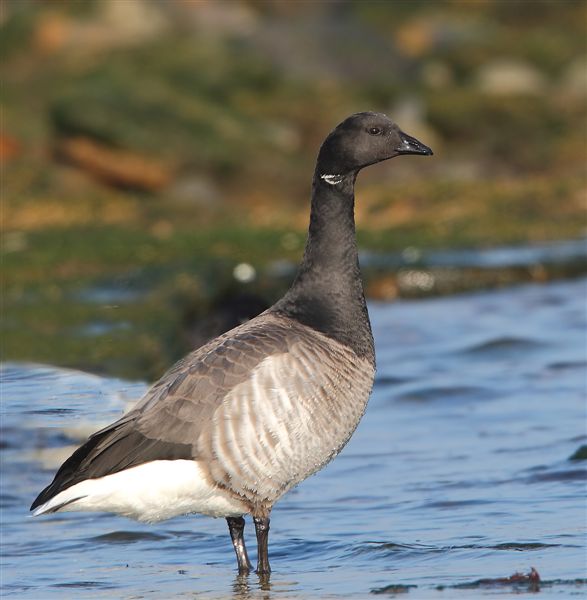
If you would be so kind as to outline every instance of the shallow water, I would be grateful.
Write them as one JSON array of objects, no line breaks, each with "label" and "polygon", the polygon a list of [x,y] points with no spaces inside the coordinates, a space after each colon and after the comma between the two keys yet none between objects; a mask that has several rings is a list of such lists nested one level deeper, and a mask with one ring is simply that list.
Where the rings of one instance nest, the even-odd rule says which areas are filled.
[{"label": "shallow water", "polygon": [[[32,519],[27,510],[33,498],[47,484],[70,446],[115,417],[145,390],[145,385],[53,368],[11,363],[2,370],[2,596],[39,600],[55,598],[288,598],[373,598],[377,597],[440,598],[512,597],[531,592],[529,585],[478,581],[537,569],[541,576],[540,597],[584,597],[587,593],[585,579],[585,462],[568,459],[587,439],[585,426],[586,368],[586,283],[582,280],[516,287],[501,291],[430,300],[370,305],[378,355],[378,376],[368,411],[350,444],[329,467],[286,496],[273,510],[270,544],[273,572],[270,582],[260,582],[258,577],[238,578],[225,521],[189,515],[150,527],[109,515],[72,513]],[[250,553],[255,554],[251,524],[247,526]]]}]

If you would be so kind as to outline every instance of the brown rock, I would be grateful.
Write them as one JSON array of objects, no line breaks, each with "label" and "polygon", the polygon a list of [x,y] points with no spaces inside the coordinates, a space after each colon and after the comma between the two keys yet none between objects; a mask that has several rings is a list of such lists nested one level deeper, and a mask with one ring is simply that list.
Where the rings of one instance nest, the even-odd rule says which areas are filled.
[{"label": "brown rock", "polygon": [[113,186],[150,191],[154,191],[162,188],[168,184],[172,177],[172,170],[166,165],[149,157],[142,156],[133,152],[111,148],[88,138],[81,137],[65,138],[57,144],[57,152],[60,157],[82,169],[98,179]]},{"label": "brown rock", "polygon": [[383,301],[388,301],[396,299],[399,294],[399,288],[395,275],[390,274],[388,275],[383,275],[375,278],[369,281],[366,290],[366,296],[372,299]]},{"label": "brown rock", "polygon": [[5,134],[0,133],[0,163],[3,163],[7,161],[20,155],[22,151],[22,147],[20,143],[17,139]]}]

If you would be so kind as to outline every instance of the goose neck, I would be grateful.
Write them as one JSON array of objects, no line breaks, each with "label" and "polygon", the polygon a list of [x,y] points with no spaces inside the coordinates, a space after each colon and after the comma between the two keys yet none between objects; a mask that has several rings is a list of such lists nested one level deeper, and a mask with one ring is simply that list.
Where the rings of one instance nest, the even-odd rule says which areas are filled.
[{"label": "goose neck", "polygon": [[350,174],[335,182],[325,180],[317,170],[313,181],[311,215],[308,237],[303,258],[295,280],[288,293],[276,306],[276,310],[350,346],[361,356],[373,355],[372,338],[360,273],[355,233],[354,210],[354,185],[356,174]]}]

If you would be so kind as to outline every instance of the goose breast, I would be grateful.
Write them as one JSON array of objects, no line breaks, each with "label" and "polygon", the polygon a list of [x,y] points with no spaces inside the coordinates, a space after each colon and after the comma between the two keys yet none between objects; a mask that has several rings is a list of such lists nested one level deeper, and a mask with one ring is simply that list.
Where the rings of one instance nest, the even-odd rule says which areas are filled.
[{"label": "goose breast", "polygon": [[137,409],[137,427],[146,437],[159,436],[172,437],[178,444],[192,444],[194,458],[206,469],[209,480],[254,508],[271,505],[286,491],[319,469],[337,454],[350,437],[364,412],[373,382],[374,366],[368,358],[360,358],[348,347],[291,319],[267,315],[214,344],[213,348],[200,350],[198,361],[186,360],[166,376]]}]

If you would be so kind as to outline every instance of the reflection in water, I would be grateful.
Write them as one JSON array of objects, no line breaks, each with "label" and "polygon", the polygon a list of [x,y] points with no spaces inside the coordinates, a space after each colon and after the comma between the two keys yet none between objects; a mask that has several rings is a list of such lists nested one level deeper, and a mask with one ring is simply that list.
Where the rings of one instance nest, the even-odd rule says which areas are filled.
[{"label": "reflection in water", "polygon": [[[236,575],[233,585],[233,596],[234,600],[268,599],[272,596],[269,593],[271,590],[270,574],[257,575],[252,573],[248,575]],[[258,589],[262,592],[268,592],[261,594],[257,593]]]},{"label": "reflection in water", "polygon": [[245,575],[237,574],[234,580],[233,587],[233,596],[235,600],[249,600],[251,597],[251,590],[249,582],[249,575]]},{"label": "reflection in water", "polygon": [[533,566],[541,577],[541,595],[551,590],[560,599],[585,592],[584,567],[584,491],[587,463],[579,449],[587,444],[585,428],[585,280],[432,300],[372,305],[371,312],[378,356],[378,380],[369,408],[351,443],[333,464],[289,494],[272,511],[272,578],[234,576],[234,554],[222,520],[190,515],[150,527],[104,514],[59,514],[41,519],[30,519],[27,509],[36,492],[50,480],[65,448],[116,417],[146,386],[48,367],[14,364],[2,368],[2,520],[3,538],[2,595],[32,600],[69,597],[110,599],[129,598],[293,599],[320,598],[366,598],[373,592],[439,599],[437,588],[450,589],[450,599],[471,599],[488,592],[476,583],[500,581],[500,593],[515,593],[513,573],[528,574]]}]

